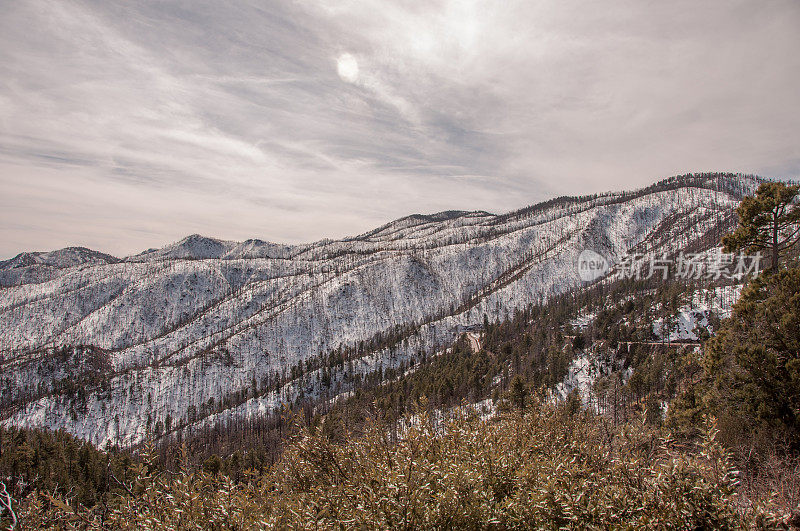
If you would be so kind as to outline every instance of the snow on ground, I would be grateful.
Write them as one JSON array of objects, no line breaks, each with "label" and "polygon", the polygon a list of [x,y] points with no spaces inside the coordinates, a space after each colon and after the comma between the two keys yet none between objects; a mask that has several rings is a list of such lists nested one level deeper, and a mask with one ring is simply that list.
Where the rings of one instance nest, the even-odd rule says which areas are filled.
[{"label": "snow on ground", "polygon": [[698,332],[703,329],[709,334],[713,334],[714,330],[709,321],[712,314],[717,315],[720,319],[730,317],[732,307],[741,293],[742,284],[699,290],[693,294],[692,302],[679,308],[678,314],[669,319],[658,318],[653,324],[653,332],[660,340],[671,341],[696,341],[700,339]]},{"label": "snow on ground", "polygon": [[[439,433],[442,427],[452,420],[464,416],[476,415],[482,421],[488,421],[497,415],[498,411],[498,407],[490,397],[473,403],[467,403],[452,407],[443,409],[435,409],[425,413],[425,417],[434,431]],[[413,413],[400,420],[398,428],[400,438],[412,427],[420,427],[423,417],[421,413]]]},{"label": "snow on ground", "polygon": [[[1,264],[0,275],[0,399],[28,393],[30,397],[0,412],[0,425],[59,427],[97,444],[135,444],[148,436],[154,426],[168,422],[192,425],[263,414],[298,395],[321,396],[317,372],[208,416],[206,406],[238,393],[248,396],[254,381],[289,373],[290,368],[341,346],[353,347],[379,334],[388,335],[398,324],[410,328],[410,335],[394,346],[367,354],[353,365],[360,374],[396,366],[423,352],[432,353],[452,343],[461,327],[482,321],[484,314],[493,320],[506,318],[518,309],[582,285],[575,266],[579,253],[588,246],[617,261],[637,245],[664,250],[702,237],[710,219],[731,213],[738,196],[724,191],[750,185],[733,176],[721,184],[701,177],[686,185],[556,202],[497,216],[481,212],[452,212],[431,216],[410,216],[356,237],[287,247],[254,239],[239,244],[195,235],[161,249],[118,260],[95,252],[57,252],[59,269],[26,256]],[[87,386],[84,399],[36,393],[42,382],[54,377],[38,358],[53,356],[53,348],[62,345],[92,345],[107,353],[112,368],[106,388]],[[347,392],[340,372],[332,374],[338,392]],[[663,223],[682,219],[679,234]]]},{"label": "snow on ground", "polygon": [[555,392],[555,396],[560,400],[564,400],[572,392],[576,389],[579,394],[583,403],[586,405],[590,403],[592,386],[600,374],[600,370],[590,354],[586,352],[583,352],[575,358],[568,368],[568,373],[564,380],[556,385]]},{"label": "snow on ground", "polygon": [[592,312],[586,313],[580,315],[568,323],[573,327],[579,330],[583,330],[593,322],[597,316],[598,312]]}]

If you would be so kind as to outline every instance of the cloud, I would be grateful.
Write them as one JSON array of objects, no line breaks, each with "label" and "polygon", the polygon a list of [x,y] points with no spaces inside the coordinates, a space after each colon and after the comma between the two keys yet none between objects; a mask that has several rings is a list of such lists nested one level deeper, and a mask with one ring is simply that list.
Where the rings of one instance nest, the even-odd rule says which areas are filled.
[{"label": "cloud", "polygon": [[638,2],[612,0],[597,10],[575,1],[460,1],[302,0],[295,2],[138,2],[22,0],[4,6],[0,33],[0,258],[22,251],[80,244],[123,255],[169,242],[193,232],[234,239],[256,237],[289,243],[358,233],[403,214],[451,209],[509,210],[553,196],[641,186],[664,176],[687,171],[728,170],[795,178],[800,156],[800,104],[796,89],[800,80],[800,5],[795,0]]}]

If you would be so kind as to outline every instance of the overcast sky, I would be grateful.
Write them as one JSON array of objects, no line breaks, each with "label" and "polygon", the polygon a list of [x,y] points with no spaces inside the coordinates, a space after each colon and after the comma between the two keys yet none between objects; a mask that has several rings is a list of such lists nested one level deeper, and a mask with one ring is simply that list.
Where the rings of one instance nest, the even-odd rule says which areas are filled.
[{"label": "overcast sky", "polygon": [[24,251],[83,245],[121,256],[165,244],[192,233],[231,239],[258,238],[281,242],[297,242],[356,234],[408,213],[454,209],[504,212],[558,195],[635,188],[674,174],[695,171],[740,171],[782,178],[800,176],[800,0],[622,1],[346,1],[78,1],[0,0],[0,259]]}]

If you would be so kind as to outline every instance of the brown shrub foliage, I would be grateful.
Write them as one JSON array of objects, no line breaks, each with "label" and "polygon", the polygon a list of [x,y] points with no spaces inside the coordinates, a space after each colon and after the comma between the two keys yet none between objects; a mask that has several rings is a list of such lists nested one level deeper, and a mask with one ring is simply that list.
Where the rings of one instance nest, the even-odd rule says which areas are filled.
[{"label": "brown shrub foliage", "polygon": [[584,413],[570,414],[563,408],[538,403],[523,413],[513,412],[485,421],[466,410],[442,426],[430,421],[424,412],[409,420],[399,439],[392,442],[387,427],[376,422],[363,435],[338,444],[321,433],[303,432],[297,436],[278,465],[265,474],[235,483],[225,476],[200,471],[163,475],[145,464],[135,464],[136,479],[107,505],[74,510],[66,501],[36,493],[25,500],[19,511],[20,521],[28,527],[146,529],[380,528],[386,529],[517,528],[732,528],[781,525],[775,517],[763,509],[737,503],[737,472],[732,469],[727,452],[716,442],[714,422],[708,422],[704,441],[697,447],[681,447],[639,422],[615,430],[601,418]]}]

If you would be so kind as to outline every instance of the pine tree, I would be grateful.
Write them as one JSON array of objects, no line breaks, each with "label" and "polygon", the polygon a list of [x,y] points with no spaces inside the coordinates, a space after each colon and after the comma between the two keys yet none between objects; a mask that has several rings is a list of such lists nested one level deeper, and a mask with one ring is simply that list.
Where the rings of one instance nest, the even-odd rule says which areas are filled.
[{"label": "pine tree", "polygon": [[800,229],[800,211],[795,202],[800,186],[772,182],[761,184],[754,197],[745,197],[737,209],[739,224],[735,232],[722,238],[722,242],[727,253],[743,250],[750,253],[766,251],[771,258],[771,265],[773,272],[778,270],[781,256],[796,243]]},{"label": "pine tree", "polygon": [[510,388],[510,400],[520,410],[524,409],[528,391],[526,387],[525,382],[519,374],[516,374],[512,380]]},{"label": "pine tree", "polygon": [[735,306],[732,318],[724,324],[718,335],[709,342],[703,368],[712,382],[705,399],[720,419],[723,432],[734,442],[752,440],[752,433],[758,433],[772,439],[785,439],[800,447],[800,269],[793,268],[757,278],[748,286]]}]

